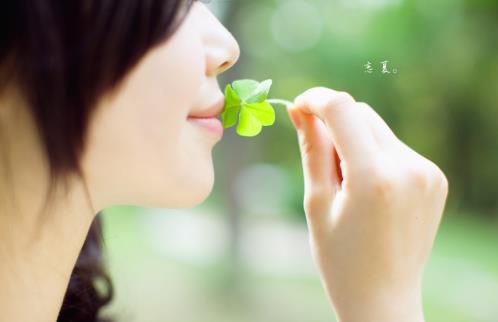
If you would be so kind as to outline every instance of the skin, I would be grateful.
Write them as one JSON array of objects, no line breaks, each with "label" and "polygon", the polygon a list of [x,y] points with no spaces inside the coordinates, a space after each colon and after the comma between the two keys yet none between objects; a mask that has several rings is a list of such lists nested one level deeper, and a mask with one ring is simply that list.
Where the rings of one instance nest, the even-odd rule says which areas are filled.
[{"label": "skin", "polygon": [[448,191],[448,183],[444,174],[434,163],[415,152],[398,139],[383,120],[368,104],[355,101],[349,94],[322,87],[317,87],[308,90],[297,97],[288,111],[298,134],[305,181],[304,205],[313,257],[319,269],[322,281],[340,322],[368,321],[373,322],[417,322],[424,321],[421,296],[422,273],[430,253],[441,218]]},{"label": "skin", "polygon": [[13,86],[0,97],[1,158],[0,171],[8,171],[0,175],[0,212],[0,321],[55,321],[74,265],[91,223],[98,211],[116,204],[132,204],[157,207],[187,208],[198,205],[210,194],[214,183],[213,162],[211,152],[220,137],[188,121],[187,116],[205,109],[224,96],[216,77],[235,63],[240,55],[238,43],[202,2],[195,2],[178,31],[163,44],[151,50],[129,74],[121,86],[101,99],[90,122],[86,140],[87,145],[82,160],[83,171],[88,186],[89,198],[80,179],[73,178],[66,196],[60,192],[55,198],[52,210],[41,219],[37,215],[43,202],[48,182],[46,157],[31,117],[21,97]]},{"label": "skin", "polygon": [[[209,195],[214,183],[211,151],[220,138],[186,120],[188,115],[204,109],[222,96],[216,76],[233,65],[240,55],[238,43],[202,3],[196,2],[178,31],[166,42],[151,50],[115,91],[102,97],[90,121],[82,163],[88,191],[79,177],[72,177],[66,194],[60,187],[49,213],[42,218],[37,215],[48,187],[48,172],[46,156],[30,115],[21,95],[11,86],[0,97],[0,237],[0,321],[55,321],[74,265],[91,223],[98,211],[118,203],[169,208],[186,208],[198,205]],[[340,321],[423,321],[420,284],[423,270],[438,227],[447,193],[447,181],[438,167],[399,141],[382,120],[368,105],[357,103],[350,95],[325,88],[313,88],[298,96],[288,112],[297,130],[305,179],[305,208],[314,258],[319,269],[324,286]]]}]

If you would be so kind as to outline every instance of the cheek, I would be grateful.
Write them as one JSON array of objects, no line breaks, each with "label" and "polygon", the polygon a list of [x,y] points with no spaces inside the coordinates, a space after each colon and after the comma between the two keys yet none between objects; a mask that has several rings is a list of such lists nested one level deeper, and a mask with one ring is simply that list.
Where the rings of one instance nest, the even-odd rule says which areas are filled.
[{"label": "cheek", "polygon": [[212,144],[205,139],[200,131],[187,122],[187,116],[194,107],[202,84],[205,80],[205,58],[202,44],[198,36],[183,27],[169,42],[154,49],[147,54],[135,70],[131,72],[115,96],[100,107],[90,134],[88,171],[93,179],[95,190],[102,198],[104,204],[119,204],[123,203],[157,207],[186,207],[195,205],[202,201],[211,191],[214,179],[211,154]]},{"label": "cheek", "polygon": [[194,105],[195,99],[204,79],[205,61],[202,44],[194,35],[187,34],[183,35],[181,29],[179,34],[174,37],[171,41],[154,49],[145,59],[139,70],[133,77],[127,90],[128,96],[128,102],[135,102],[134,106],[130,106],[130,111],[134,116],[138,129],[147,140],[158,143],[169,137],[177,137],[185,125],[187,116]]}]

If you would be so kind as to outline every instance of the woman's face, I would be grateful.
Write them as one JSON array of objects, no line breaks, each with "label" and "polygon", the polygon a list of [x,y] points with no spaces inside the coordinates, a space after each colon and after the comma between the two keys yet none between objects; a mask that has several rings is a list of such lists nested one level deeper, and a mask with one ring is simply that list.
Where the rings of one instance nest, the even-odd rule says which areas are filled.
[{"label": "woman's face", "polygon": [[211,131],[188,118],[189,115],[202,115],[204,111],[223,98],[216,76],[232,66],[238,59],[240,51],[236,41],[203,3],[195,2],[180,28],[167,41],[150,50],[130,73],[118,89],[102,98],[91,120],[87,134],[87,145],[81,162],[94,207],[98,210],[116,204],[131,204],[155,207],[168,207],[172,208],[191,207],[201,203],[211,192],[214,182],[212,150],[222,134]]}]

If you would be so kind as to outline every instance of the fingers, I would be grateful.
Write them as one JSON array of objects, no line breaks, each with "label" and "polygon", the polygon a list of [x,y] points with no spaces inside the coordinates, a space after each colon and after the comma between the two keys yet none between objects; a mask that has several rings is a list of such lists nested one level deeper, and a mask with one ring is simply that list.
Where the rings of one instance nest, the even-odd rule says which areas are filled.
[{"label": "fingers", "polygon": [[332,200],[341,183],[341,179],[337,170],[338,166],[337,162],[335,149],[328,130],[323,122],[317,117],[308,113],[304,113],[298,109],[289,109],[289,115],[297,131],[301,155],[304,177],[306,214],[311,225],[320,224],[324,216],[329,214]]},{"label": "fingers", "polygon": [[289,109],[300,109],[306,113],[314,114],[323,121],[334,143],[340,158],[345,161],[352,170],[356,168],[365,166],[365,161],[374,157],[377,152],[377,144],[369,128],[369,126],[360,108],[349,94],[322,87],[316,87],[308,90],[297,97],[294,101],[295,105]]},{"label": "fingers", "polygon": [[357,102],[358,106],[361,108],[366,120],[369,125],[372,132],[379,145],[383,147],[389,147],[400,144],[400,140],[398,139],[390,128],[374,109],[366,103],[362,102]]}]

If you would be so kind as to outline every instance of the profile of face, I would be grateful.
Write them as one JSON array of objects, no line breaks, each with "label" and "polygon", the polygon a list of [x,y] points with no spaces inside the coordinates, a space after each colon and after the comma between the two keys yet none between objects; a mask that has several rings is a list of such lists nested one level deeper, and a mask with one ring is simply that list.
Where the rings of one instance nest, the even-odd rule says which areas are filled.
[{"label": "profile of face", "polygon": [[91,117],[86,135],[86,145],[81,162],[82,168],[94,206],[100,209],[117,204],[130,204],[151,207],[179,208],[192,207],[202,202],[210,193],[214,184],[212,149],[220,139],[220,135],[188,120],[188,116],[205,110],[224,97],[217,80],[217,75],[231,67],[238,59],[240,52],[239,46],[234,38],[203,3],[195,2],[179,28],[169,39],[150,50],[128,74],[120,86],[100,99]]}]

